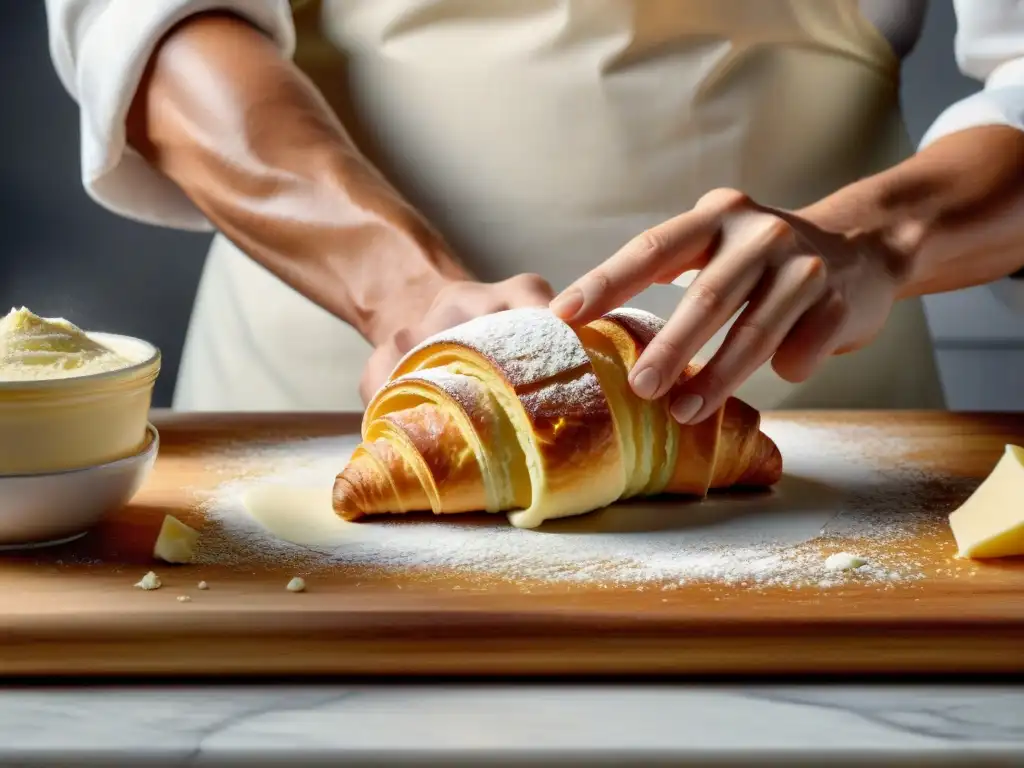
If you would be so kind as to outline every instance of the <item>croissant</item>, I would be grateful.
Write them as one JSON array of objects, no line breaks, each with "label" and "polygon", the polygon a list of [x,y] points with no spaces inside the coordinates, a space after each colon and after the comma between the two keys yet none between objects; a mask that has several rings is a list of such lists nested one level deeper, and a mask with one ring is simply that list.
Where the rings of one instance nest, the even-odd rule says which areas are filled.
[{"label": "croissant", "polygon": [[432,338],[409,352],[369,404],[362,423],[362,441],[335,482],[332,501],[337,515],[352,521],[368,515],[422,511],[445,514],[479,511],[506,512],[513,526],[531,529],[550,519],[587,513],[622,499],[666,493],[704,496],[710,488],[773,485],[782,475],[782,458],[774,442],[759,430],[760,412],[733,397],[714,415],[697,425],[681,426],[668,414],[669,396],[650,402],[633,395],[626,374],[665,321],[636,309],[619,309],[575,331],[546,309],[515,309],[477,318]]}]

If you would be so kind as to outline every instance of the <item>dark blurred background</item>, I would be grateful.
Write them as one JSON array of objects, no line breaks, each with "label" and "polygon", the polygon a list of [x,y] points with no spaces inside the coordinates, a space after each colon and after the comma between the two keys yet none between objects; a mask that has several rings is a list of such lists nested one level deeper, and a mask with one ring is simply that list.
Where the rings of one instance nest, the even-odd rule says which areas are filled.
[{"label": "dark blurred background", "polygon": [[[10,306],[24,304],[43,315],[62,315],[89,329],[114,331],[142,337],[163,348],[166,363],[155,394],[155,405],[169,405],[184,335],[209,237],[136,224],[107,213],[88,198],[80,185],[77,108],[60,85],[48,56],[44,7],[38,0],[7,0],[0,32],[0,178],[0,315]],[[952,409],[1024,410],[1024,316],[1005,309],[986,288],[928,299],[928,312],[947,397]],[[944,106],[978,89],[978,84],[959,75],[953,56],[954,17],[951,0],[932,0],[922,41],[905,64],[903,98],[907,125],[915,143]]]}]

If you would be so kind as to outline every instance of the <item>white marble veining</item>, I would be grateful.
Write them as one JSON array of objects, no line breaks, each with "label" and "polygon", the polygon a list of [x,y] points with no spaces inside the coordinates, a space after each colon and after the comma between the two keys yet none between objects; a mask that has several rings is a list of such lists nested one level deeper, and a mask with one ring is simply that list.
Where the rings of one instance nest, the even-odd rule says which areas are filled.
[{"label": "white marble veining", "polygon": [[558,758],[628,758],[631,766],[667,757],[697,765],[716,758],[740,759],[748,765],[761,761],[853,757],[893,760],[919,757],[948,764],[978,765],[980,759],[1004,757],[1011,764],[1024,764],[1024,687],[734,686],[419,686],[148,687],[8,688],[0,691],[0,764],[73,765],[79,762],[108,765],[219,765],[281,761],[293,766],[372,756],[377,764],[406,764],[415,759],[447,764],[457,758],[477,760],[493,757],[550,764]]}]

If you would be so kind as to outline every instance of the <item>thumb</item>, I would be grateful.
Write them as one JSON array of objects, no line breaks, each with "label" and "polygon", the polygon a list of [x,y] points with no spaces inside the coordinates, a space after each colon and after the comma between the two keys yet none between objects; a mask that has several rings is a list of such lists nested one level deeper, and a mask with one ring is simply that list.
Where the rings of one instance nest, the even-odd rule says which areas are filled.
[{"label": "thumb", "polygon": [[387,382],[390,375],[398,363],[402,356],[392,338],[376,349],[367,362],[360,380],[359,389],[361,398],[364,404],[368,403],[382,386]]}]

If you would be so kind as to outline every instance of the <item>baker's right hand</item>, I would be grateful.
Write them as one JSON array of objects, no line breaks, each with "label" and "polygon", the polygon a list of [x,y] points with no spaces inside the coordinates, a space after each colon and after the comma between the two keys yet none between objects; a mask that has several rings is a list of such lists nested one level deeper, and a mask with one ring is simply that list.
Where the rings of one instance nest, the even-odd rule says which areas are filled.
[{"label": "baker's right hand", "polygon": [[[496,283],[485,283],[465,280],[447,282],[436,294],[426,313],[403,324],[374,350],[364,370],[360,384],[360,392],[363,402],[367,403],[388,378],[401,358],[411,349],[429,337],[476,317],[510,309],[526,307],[546,307],[555,294],[552,288],[541,276],[525,273]],[[396,297],[394,312],[402,313],[402,297]]]}]

